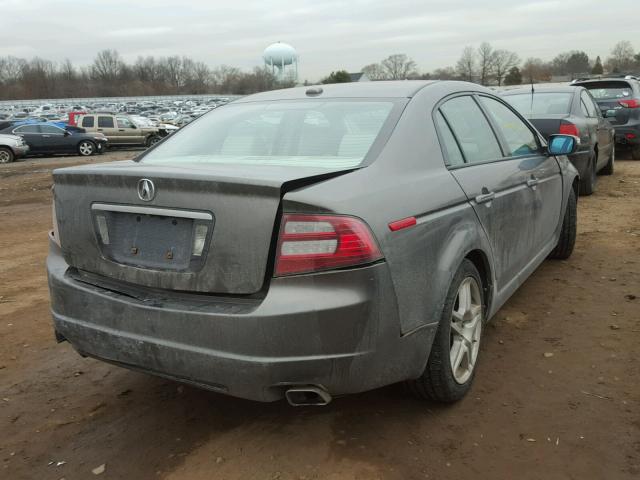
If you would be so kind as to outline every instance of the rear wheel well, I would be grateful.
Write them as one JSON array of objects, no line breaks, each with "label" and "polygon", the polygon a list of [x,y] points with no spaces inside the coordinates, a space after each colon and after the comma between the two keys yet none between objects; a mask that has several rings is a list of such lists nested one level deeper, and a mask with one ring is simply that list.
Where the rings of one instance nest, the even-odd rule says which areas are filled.
[{"label": "rear wheel well", "polygon": [[480,248],[469,252],[465,258],[472,262],[480,275],[484,292],[485,304],[486,302],[485,308],[488,308],[491,302],[493,289],[492,278],[492,274],[488,259],[485,253]]}]

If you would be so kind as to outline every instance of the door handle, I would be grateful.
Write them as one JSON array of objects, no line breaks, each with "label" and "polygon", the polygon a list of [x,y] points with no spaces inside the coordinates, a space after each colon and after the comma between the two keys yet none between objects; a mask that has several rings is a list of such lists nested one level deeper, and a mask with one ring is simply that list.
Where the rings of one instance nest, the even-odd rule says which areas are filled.
[{"label": "door handle", "polygon": [[476,196],[475,199],[476,203],[479,204],[490,202],[495,198],[495,193],[493,192],[488,191],[488,189],[484,188],[483,188],[481,194]]},{"label": "door handle", "polygon": [[120,132],[124,132],[126,130],[123,129],[119,129]]},{"label": "door handle", "polygon": [[100,132],[104,130],[100,128],[96,130],[99,131],[100,131]]},{"label": "door handle", "polygon": [[46,138],[50,138],[50,135],[44,135],[41,137]]},{"label": "door handle", "polygon": [[526,183],[528,187],[529,187],[535,190],[536,186],[538,185],[539,181],[535,176],[532,176]]}]

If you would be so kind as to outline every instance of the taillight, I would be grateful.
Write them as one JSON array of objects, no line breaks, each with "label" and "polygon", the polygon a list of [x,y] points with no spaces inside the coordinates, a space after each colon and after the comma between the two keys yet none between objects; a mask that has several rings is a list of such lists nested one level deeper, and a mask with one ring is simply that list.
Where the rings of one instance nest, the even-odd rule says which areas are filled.
[{"label": "taillight", "polygon": [[564,135],[570,135],[578,137],[580,137],[580,133],[579,130],[575,124],[569,122],[563,121],[560,126],[559,133],[559,134]]},{"label": "taillight", "polygon": [[640,101],[636,99],[629,99],[627,100],[620,100],[618,103],[622,106],[626,108],[632,108],[630,109],[636,108],[640,108]]},{"label": "taillight", "polygon": [[355,217],[327,215],[285,214],[283,217],[277,246],[275,272],[276,276],[306,273],[365,264],[381,259],[382,255],[370,229],[363,221]]}]

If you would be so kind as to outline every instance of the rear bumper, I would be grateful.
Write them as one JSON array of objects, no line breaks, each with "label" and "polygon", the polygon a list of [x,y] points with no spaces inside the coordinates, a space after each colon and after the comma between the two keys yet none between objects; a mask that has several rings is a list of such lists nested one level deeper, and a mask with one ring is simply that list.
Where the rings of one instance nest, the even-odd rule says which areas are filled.
[{"label": "rear bumper", "polygon": [[623,126],[615,126],[615,140],[617,144],[636,146],[640,145],[640,122],[635,123],[629,123]]},{"label": "rear bumper", "polygon": [[274,279],[265,298],[251,301],[196,295],[183,295],[164,292],[121,292],[79,279],[65,262],[56,243],[50,242],[50,252],[47,262],[53,319],[56,334],[68,340],[80,353],[131,368],[189,383],[215,391],[258,401],[273,401],[282,398],[288,385],[318,385],[333,395],[359,392],[419,376],[425,367],[437,325],[426,326],[401,338],[395,297],[387,266],[383,263],[362,268],[314,275]]}]

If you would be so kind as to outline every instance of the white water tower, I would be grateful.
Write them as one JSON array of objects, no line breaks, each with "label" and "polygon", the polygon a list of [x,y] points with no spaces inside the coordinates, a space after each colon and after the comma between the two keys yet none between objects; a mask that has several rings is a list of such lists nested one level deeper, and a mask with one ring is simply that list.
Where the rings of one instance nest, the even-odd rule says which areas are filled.
[{"label": "white water tower", "polygon": [[263,57],[266,66],[270,68],[279,81],[290,81],[297,82],[298,76],[298,56],[296,50],[290,45],[281,42],[277,42],[269,46],[264,50]]}]

